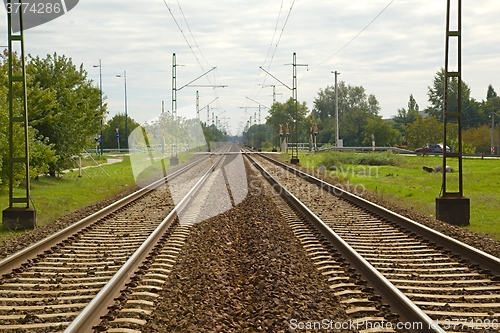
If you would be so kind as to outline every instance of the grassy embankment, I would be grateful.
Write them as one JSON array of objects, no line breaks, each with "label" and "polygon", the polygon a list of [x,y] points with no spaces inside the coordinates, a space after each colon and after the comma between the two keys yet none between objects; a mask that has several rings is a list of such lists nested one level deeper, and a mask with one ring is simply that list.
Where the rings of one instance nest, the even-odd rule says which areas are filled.
[{"label": "grassy embankment", "polygon": [[[32,180],[30,192],[37,216],[37,226],[42,226],[48,224],[69,213],[89,205],[94,204],[120,193],[135,185],[135,181],[131,165],[130,158],[126,157],[121,162],[110,164],[103,164],[98,168],[93,160],[82,161],[82,166],[95,166],[91,168],[82,169],[82,177],[78,177],[79,173],[77,168],[57,178],[51,177],[41,177],[37,180]],[[2,210],[8,207],[8,188],[4,187],[0,191],[0,206]],[[22,231],[6,231],[0,223],[0,241],[22,233]],[[182,164],[193,155],[179,154],[179,160]],[[149,156],[144,153],[145,166],[150,165]],[[152,168],[162,170],[161,163],[157,161]],[[19,192],[18,196],[22,196],[26,193],[21,189],[17,189]],[[167,169],[170,167],[166,158]]]},{"label": "grassy embankment", "polygon": [[[422,170],[422,166],[434,167],[442,164],[442,156],[405,156],[389,153],[373,153],[365,154],[324,152],[313,154],[300,154],[301,165],[315,170],[321,165],[325,166],[327,174],[336,180],[356,186],[357,191],[364,189],[386,200],[411,209],[428,216],[435,216],[435,198],[440,197],[442,182],[442,173],[429,173]],[[500,241],[500,190],[500,160],[468,158],[463,160],[463,182],[464,196],[471,199],[471,225],[466,228],[472,231],[488,235]],[[458,173],[448,174],[447,191],[458,191]],[[453,167],[457,168],[457,165],[449,164]]]}]

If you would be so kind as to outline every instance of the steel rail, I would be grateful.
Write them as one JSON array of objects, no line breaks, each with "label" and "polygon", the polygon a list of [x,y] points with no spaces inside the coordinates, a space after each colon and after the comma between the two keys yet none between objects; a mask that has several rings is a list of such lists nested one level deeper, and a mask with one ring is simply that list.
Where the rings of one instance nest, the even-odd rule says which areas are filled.
[{"label": "steel rail", "polygon": [[320,188],[346,200],[375,214],[390,221],[398,223],[401,226],[421,236],[430,241],[440,245],[458,255],[469,260],[474,263],[478,264],[481,268],[490,270],[493,274],[500,275],[500,259],[494,256],[448,236],[408,218],[358,196],[301,171],[268,157],[261,153],[260,156],[289,171],[319,186]]},{"label": "steel rail", "polygon": [[18,267],[20,262],[24,262],[35,257],[42,252],[49,249],[69,236],[78,232],[98,220],[108,215],[112,212],[128,204],[152,191],[159,186],[164,185],[166,181],[173,179],[198,164],[198,159],[166,176],[166,178],[162,178],[135,192],[90,215],[59,231],[29,246],[22,250],[0,260],[0,275],[5,274]]},{"label": "steel rail", "polygon": [[111,304],[120,291],[131,278],[134,274],[134,272],[144,260],[166,231],[172,226],[176,219],[195,197],[197,193],[220,162],[224,158],[224,154],[220,156],[193,187],[174,208],[155,230],[127,261],[93,299],[82,311],[65,330],[64,333],[75,333],[92,332],[92,326],[97,324],[101,321],[100,316],[104,315],[107,311],[107,306]]},{"label": "steel rail", "polygon": [[358,271],[382,296],[387,302],[395,307],[400,312],[401,316],[406,322],[417,323],[421,323],[421,327],[413,332],[446,333],[438,325],[409,299],[385,277],[369,263],[356,251],[306,206],[267,172],[264,168],[253,159],[249,154],[244,154],[251,162],[264,176],[274,189],[288,203],[307,218],[321,233]]}]

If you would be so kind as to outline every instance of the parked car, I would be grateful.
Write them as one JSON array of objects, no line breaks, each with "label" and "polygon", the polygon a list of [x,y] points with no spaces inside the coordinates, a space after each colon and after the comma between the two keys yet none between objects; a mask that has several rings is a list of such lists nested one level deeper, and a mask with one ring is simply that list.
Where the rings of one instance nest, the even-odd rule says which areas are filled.
[{"label": "parked car", "polygon": [[[414,151],[417,153],[442,153],[443,151],[443,144],[428,144],[421,148],[418,148]],[[446,148],[446,152],[450,152],[450,149],[447,145]]]}]

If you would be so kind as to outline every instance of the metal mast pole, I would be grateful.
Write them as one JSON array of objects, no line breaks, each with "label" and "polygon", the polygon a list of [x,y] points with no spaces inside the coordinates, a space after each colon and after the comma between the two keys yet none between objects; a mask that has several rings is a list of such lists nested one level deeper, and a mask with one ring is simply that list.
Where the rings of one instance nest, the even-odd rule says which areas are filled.
[{"label": "metal mast pole", "polygon": [[126,131],[125,140],[125,146],[128,151],[128,115],[127,96],[127,86],[126,75],[126,71],[124,71],[124,79],[125,93],[124,91],[125,97],[124,96],[125,102],[125,133]]},{"label": "metal mast pole", "polygon": [[309,66],[306,64],[297,64],[296,61],[296,54],[294,51],[293,56],[293,61],[292,65],[293,69],[293,80],[292,93],[294,102],[295,114],[295,134],[296,144],[295,153],[294,155],[294,151],[292,148],[292,156],[290,162],[292,164],[299,164],[298,149],[299,140],[298,131],[298,111],[297,88],[297,71],[296,67],[299,66]]},{"label": "metal mast pole", "polygon": [[[441,198],[436,198],[436,217],[443,221],[458,225],[469,225],[470,215],[470,199],[463,197],[462,147],[462,75],[461,52],[461,0],[457,0],[458,15],[458,25],[457,30],[450,30],[450,18],[451,14],[450,5],[451,0],[447,0],[447,8],[445,58],[444,86],[443,131],[442,194]],[[450,191],[448,185],[446,168],[448,159],[456,159],[458,163],[458,184],[454,184],[454,188]],[[455,112],[448,110],[449,102],[449,85],[455,77],[458,87],[458,108]],[[457,41],[458,59],[458,67],[457,71],[449,71],[449,45],[452,38]],[[448,140],[455,139],[458,143],[458,152],[447,152],[446,149]],[[458,124],[458,135],[453,138],[448,138],[448,124]],[[454,181],[455,177],[449,177]]]},{"label": "metal mast pole", "polygon": [[196,111],[197,119],[200,120],[200,118],[199,111],[200,113],[199,106],[199,93],[200,92],[196,91]]},{"label": "metal mast pole", "polygon": [[[19,21],[19,33],[13,34],[12,18],[12,11],[7,13],[8,27],[8,72],[9,90],[8,97],[9,119],[9,207],[2,212],[3,227],[8,230],[23,229],[34,229],[36,222],[36,210],[30,207],[30,189],[29,156],[28,117],[24,46],[23,17],[23,11],[20,10],[15,12]],[[22,165],[24,170],[25,184],[25,197],[14,197],[14,170],[16,165]],[[23,102],[22,107],[17,110],[14,107],[14,90],[16,86],[21,89]],[[25,145],[20,149],[15,149],[14,142],[14,132],[19,129],[23,130],[23,142],[19,143]],[[21,64],[14,64],[13,49],[13,42],[19,42],[20,50],[20,60]],[[25,207],[14,207],[16,204],[21,204]],[[12,0],[8,0],[7,4],[10,4],[12,9]],[[18,1],[22,9],[22,0]]]},{"label": "metal mast pole", "polygon": [[[173,53],[172,68],[172,121],[173,127],[177,128],[176,127],[177,104],[177,99],[176,76],[176,55],[177,54]],[[170,161],[170,165],[174,166],[178,165],[177,148],[177,134],[179,133],[173,133],[175,137],[175,156],[171,156]],[[173,142],[171,143],[174,143],[174,139]]]},{"label": "metal mast pole", "polygon": [[335,143],[337,148],[341,148],[339,146],[339,118],[338,99],[338,84],[337,79],[338,75],[340,75],[341,74],[336,71],[334,72],[335,76],[335,105],[336,125],[336,139]]},{"label": "metal mast pole", "polygon": [[296,54],[294,51],[293,56],[293,64],[292,62],[293,72],[292,93],[295,111],[295,142],[296,140],[295,149],[295,153],[294,155],[294,150],[292,148],[292,153],[291,162],[289,163],[295,164],[299,164],[298,151],[298,116],[297,93],[297,86],[296,63]]}]

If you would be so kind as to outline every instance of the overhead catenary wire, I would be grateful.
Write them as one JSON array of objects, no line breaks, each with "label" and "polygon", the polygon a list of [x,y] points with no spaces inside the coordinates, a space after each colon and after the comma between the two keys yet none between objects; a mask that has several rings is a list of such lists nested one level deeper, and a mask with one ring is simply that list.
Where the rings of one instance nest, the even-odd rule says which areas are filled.
[{"label": "overhead catenary wire", "polygon": [[[208,61],[203,54],[196,40],[182,9],[181,5],[179,0],[176,1],[179,8],[181,14],[193,41],[195,46],[194,49],[184,31],[175,17],[171,9],[166,0],[163,0],[164,3],[172,17],[175,23],[182,35],[189,48],[203,72],[205,72],[204,67],[196,53],[195,48],[198,50],[201,56],[206,63],[211,67],[213,67]],[[209,83],[212,84],[212,82],[209,76],[205,75]],[[216,88],[213,88],[214,96],[217,97]],[[218,107],[220,107],[219,101],[217,100]],[[214,74],[215,81],[218,82],[216,77]]]},{"label": "overhead catenary wire", "polygon": [[[278,48],[280,42],[290,17],[296,0],[293,0],[291,4],[284,22],[280,33],[275,45],[274,46],[274,50],[268,63],[267,68],[268,69],[270,68]],[[283,8],[283,4],[284,0],[282,0],[279,11],[278,16],[270,46],[267,54],[263,63],[261,67],[263,68],[266,63],[273,45],[274,40],[276,35],[281,14]],[[258,86],[259,81],[258,76],[251,95],[252,96],[258,96],[264,88],[265,82],[267,75],[263,79],[262,85],[258,92],[254,95],[255,88]]]},{"label": "overhead catenary wire", "polygon": [[349,41],[337,51],[332,55],[320,63],[316,65],[311,67],[311,69],[319,66],[323,64],[328,61],[339,53],[343,50],[349,45],[367,29],[381,14],[385,12],[385,10],[396,0],[391,0],[388,5],[387,5],[383,8],[381,12],[380,12],[356,35]]},{"label": "overhead catenary wire", "polygon": [[299,83],[303,80],[308,71],[320,66],[325,63],[338,54],[343,50],[349,45],[358,37],[383,13],[387,10],[387,8],[396,0],[391,0],[369,23],[357,34],[337,51],[332,55],[325,60],[316,65],[313,66],[307,69],[309,70],[305,72],[302,77],[299,81]]}]

